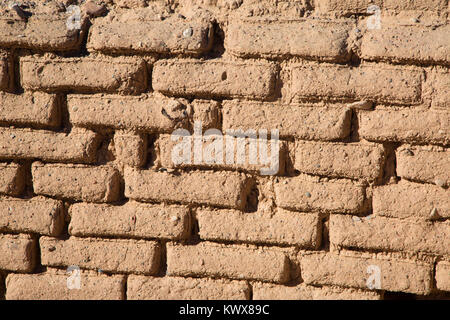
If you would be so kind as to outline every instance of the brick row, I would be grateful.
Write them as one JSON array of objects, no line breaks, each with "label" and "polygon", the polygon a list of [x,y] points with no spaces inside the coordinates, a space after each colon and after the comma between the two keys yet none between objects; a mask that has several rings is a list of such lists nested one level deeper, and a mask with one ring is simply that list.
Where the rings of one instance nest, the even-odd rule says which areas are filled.
[{"label": "brick row", "polygon": [[295,146],[295,155],[294,168],[301,172],[316,175],[321,175],[335,177],[345,177],[349,178],[373,180],[381,176],[383,171],[384,155],[383,145],[374,144],[352,143],[330,143],[314,142],[296,141]]},{"label": "brick row", "polygon": [[404,0],[335,0],[318,0],[315,4],[319,12],[332,12],[336,11],[345,15],[352,13],[367,13],[367,8],[372,5],[377,5],[380,9],[393,10],[407,10],[430,11],[439,11],[445,9],[446,1],[440,0],[416,0],[414,1]]},{"label": "brick row", "polygon": [[362,65],[356,68],[350,68],[346,66],[330,65],[298,65],[291,68],[291,95],[294,100],[313,99],[338,100],[363,100],[408,105],[421,103],[423,72],[406,68],[387,66]]},{"label": "brick row", "polygon": [[393,110],[388,110],[378,109],[373,111],[362,111],[358,113],[359,123],[359,133],[360,137],[371,141],[388,141],[399,142],[440,144],[448,145],[450,142],[450,113],[443,110],[415,110],[411,109]]},{"label": "brick row", "polygon": [[432,183],[444,187],[450,185],[450,152],[447,148],[429,147],[416,147],[405,145],[396,150],[396,160],[397,166],[396,168],[397,176],[415,181]]},{"label": "brick row", "polygon": [[347,39],[349,35],[350,24],[346,23],[315,20],[305,20],[296,21],[275,21],[268,23],[258,20],[232,21],[225,32],[225,48],[233,54],[243,57],[263,57],[298,56],[306,58],[311,58],[328,61],[346,61],[349,57],[349,51],[347,45]]},{"label": "brick row", "polygon": [[201,209],[196,211],[196,217],[198,221],[200,238],[205,240],[232,241],[286,245],[293,245],[305,248],[319,248],[321,239],[321,221],[318,214],[293,212],[281,209],[279,209],[275,212],[264,212],[246,213],[235,210],[219,210]]},{"label": "brick row", "polygon": [[428,27],[390,25],[384,18],[382,22],[383,28],[383,33],[378,30],[367,30],[362,37],[361,46],[361,58],[368,60],[384,60],[396,62],[419,63],[450,64],[450,59],[448,34],[450,33],[450,26]]},{"label": "brick row", "polygon": [[218,280],[193,278],[171,277],[165,277],[161,278],[132,275],[128,277],[127,286],[127,299],[132,300],[248,300],[250,296],[250,290],[248,284],[243,281],[233,281],[222,279]]},{"label": "brick row", "polygon": [[100,236],[104,237],[113,236],[145,238],[186,239],[190,234],[190,214],[188,208],[180,206],[173,206],[144,204],[131,201],[121,206],[116,206],[100,204],[76,203],[70,207],[69,212],[71,219],[69,227],[69,234],[76,236]]},{"label": "brick row", "polygon": [[38,127],[58,127],[60,124],[60,117],[59,102],[56,96],[38,92],[32,93],[27,92],[20,95],[5,93],[0,92],[0,122],[11,125],[12,124],[27,125]]},{"label": "brick row", "polygon": [[33,187],[36,194],[88,202],[113,202],[119,199],[120,183],[119,173],[113,167],[107,166],[88,166],[82,165],[44,164],[35,162],[32,166]]},{"label": "brick row", "polygon": [[446,255],[450,254],[450,249],[446,244],[450,236],[450,223],[444,222],[435,223],[429,222],[413,222],[376,216],[378,217],[363,218],[355,221],[352,216],[336,215],[331,215],[329,227],[330,240],[331,244],[341,247],[354,248],[360,248],[370,250],[397,251],[426,252],[441,255]]},{"label": "brick row", "polygon": [[[193,96],[204,97],[222,97],[226,96],[238,98],[262,99],[266,99],[273,95],[275,88],[275,82],[277,71],[274,64],[267,62],[240,62],[216,60],[206,61],[191,60],[190,59],[173,61],[169,60],[160,60],[155,63],[152,75],[152,85],[154,90],[172,95],[185,96],[189,97]],[[242,83],[248,84],[242,87]]]},{"label": "brick row", "polygon": [[206,242],[198,243],[200,244],[187,246],[178,244],[167,243],[167,275],[174,276],[214,277],[234,279],[241,279],[256,280],[279,283],[286,283],[289,279],[289,261],[287,257],[283,252],[275,250],[259,248],[259,249],[240,246],[228,246]]},{"label": "brick row", "polygon": [[168,132],[173,131],[175,127],[185,124],[188,119],[187,107],[178,102],[174,99],[155,94],[151,95],[145,94],[137,97],[131,96],[109,95],[68,95],[67,101],[70,117],[70,121],[77,126],[89,127],[93,126],[108,127],[118,129],[132,129],[149,131]]},{"label": "brick row", "polygon": [[93,93],[97,92],[135,94],[141,93],[147,89],[147,83],[148,79],[146,63],[140,58],[125,57],[113,58],[102,57],[92,58],[49,58],[37,56],[28,56],[20,58],[21,78],[21,83],[24,89],[34,91],[41,90],[51,92],[72,92]]},{"label": "brick row", "polygon": [[125,169],[125,197],[139,201],[178,202],[186,204],[206,204],[221,207],[226,207],[240,209],[246,207],[246,199],[252,186],[251,180],[243,174],[230,172],[193,171],[183,173],[179,175],[173,174],[166,172],[158,172],[150,170],[139,170],[129,167]]},{"label": "brick row", "polygon": [[158,273],[160,264],[161,249],[159,244],[155,241],[131,240],[104,240],[93,238],[81,238],[71,237],[66,240],[60,240],[44,236],[40,238],[41,258],[41,265],[55,267],[64,267],[72,265],[87,269],[100,269],[107,272],[115,272],[128,273],[147,274],[152,275]]},{"label": "brick row", "polygon": [[58,236],[62,231],[64,223],[64,213],[63,202],[42,197],[35,197],[30,199],[6,198],[0,198],[0,231],[17,232],[30,232],[53,236]]},{"label": "brick row", "polygon": [[365,195],[365,187],[347,180],[328,181],[323,182],[316,178],[305,176],[299,176],[293,178],[283,179],[276,183],[274,187],[276,198],[276,204],[282,208],[301,211],[312,211],[316,210],[330,212],[338,212],[359,213],[364,209]]},{"label": "brick row", "polygon": [[171,135],[165,134],[160,135],[157,141],[157,145],[159,160],[162,166],[166,168],[187,168],[200,167],[220,169],[231,169],[258,173],[264,175],[282,175],[285,171],[285,165],[287,154],[287,144],[283,141],[278,140],[274,138],[271,140],[270,134],[264,135],[257,131],[249,132],[246,136],[245,132],[224,135],[220,132],[215,131],[210,133],[191,135],[186,135],[187,132],[175,132]]},{"label": "brick row", "polygon": [[[186,20],[176,15],[174,15],[163,20],[155,19],[153,20],[140,16],[138,10],[127,10],[126,16],[117,16],[111,21],[110,17],[101,18],[96,20],[91,29],[87,46],[88,50],[119,53],[147,53],[151,52],[169,54],[199,54],[207,51],[211,48],[213,39],[213,27],[211,22],[205,19],[191,20]],[[132,16],[137,14],[137,18]]]},{"label": "brick row", "polygon": [[0,270],[4,270],[18,272],[31,272],[35,266],[36,260],[36,241],[29,235],[14,235],[0,234]]},{"label": "brick row", "polygon": [[96,154],[100,141],[98,135],[92,131],[78,128],[73,129],[69,134],[43,130],[20,129],[6,128],[0,128],[0,158],[9,159],[39,159],[54,162],[58,161],[65,162],[91,163],[96,161]]},{"label": "brick row", "polygon": [[[375,258],[370,256],[360,255],[338,255],[334,253],[314,253],[301,255],[300,261],[302,273],[302,277],[306,284],[315,285],[335,285],[345,287],[350,287],[364,289],[370,289],[370,288],[397,292],[404,292],[425,295],[430,293],[432,289],[433,273],[433,265],[425,262],[410,260],[403,260],[379,256]],[[376,280],[378,275],[380,280],[378,284]]]},{"label": "brick row", "polygon": [[244,101],[232,100],[223,102],[223,130],[235,130],[264,129],[271,130],[278,129],[281,137],[287,137],[292,136],[306,140],[331,140],[342,139],[348,136],[350,132],[351,109],[343,107],[312,107],[288,105],[282,105],[271,103],[243,102]]},{"label": "brick row", "polygon": [[382,300],[382,293],[350,288],[344,288],[329,286],[316,287],[304,284],[305,283],[295,286],[285,286],[267,283],[256,282],[252,284],[253,300]]},{"label": "brick row", "polygon": [[0,163],[0,194],[6,194],[16,196],[21,194],[24,189],[25,185],[25,174],[24,167],[18,164],[12,163],[9,164],[5,163]]},{"label": "brick row", "polygon": [[424,219],[435,218],[436,214],[443,218],[450,218],[450,203],[448,190],[446,190],[436,186],[413,183],[405,181],[402,181],[397,184],[377,187],[373,189],[373,211],[375,215],[397,218],[411,218]]},{"label": "brick row", "polygon": [[80,272],[80,288],[69,289],[68,281],[71,274],[63,274],[55,272],[46,272],[38,274],[10,274],[6,279],[7,292],[5,296],[6,300],[123,300],[125,293],[125,277],[122,275],[116,275],[112,276],[87,274],[84,272]]},{"label": "brick row", "polygon": [[67,25],[69,15],[65,12],[39,13],[33,13],[26,21],[19,17],[12,9],[10,12],[3,12],[0,21],[0,46],[7,47],[35,49],[47,51],[67,51],[79,49],[84,36],[85,16],[81,16],[80,29],[74,29],[70,30]]}]

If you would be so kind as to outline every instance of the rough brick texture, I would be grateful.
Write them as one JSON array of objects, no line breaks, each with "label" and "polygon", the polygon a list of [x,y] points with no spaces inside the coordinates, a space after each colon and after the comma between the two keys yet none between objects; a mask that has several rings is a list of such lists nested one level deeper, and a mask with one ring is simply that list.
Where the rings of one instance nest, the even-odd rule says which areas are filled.
[{"label": "rough brick texture", "polygon": [[[0,300],[76,300],[95,299],[118,300],[262,300],[266,299],[313,300],[445,299],[450,293],[450,117],[450,6],[448,0],[88,0],[7,1],[0,1]],[[79,272],[81,290],[67,287]]]}]

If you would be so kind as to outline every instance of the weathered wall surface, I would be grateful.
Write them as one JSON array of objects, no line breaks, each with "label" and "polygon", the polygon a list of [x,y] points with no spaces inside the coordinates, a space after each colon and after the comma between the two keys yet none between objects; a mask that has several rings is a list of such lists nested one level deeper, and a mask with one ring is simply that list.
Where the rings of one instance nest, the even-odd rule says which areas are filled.
[{"label": "weathered wall surface", "polygon": [[[129,0],[67,1],[17,1],[0,5],[0,299],[339,299],[448,298],[450,289],[450,73],[450,39],[449,0],[342,0],[257,1],[247,0],[161,1]],[[205,162],[205,152],[222,150],[233,128],[260,134],[240,140],[249,151],[241,162],[238,148]],[[260,170],[267,166],[262,159],[264,131],[279,130],[278,153],[267,145],[277,169],[269,175]],[[188,156],[177,162],[173,153],[179,142],[172,134],[178,128],[190,133],[214,133],[203,138],[185,136]]]}]

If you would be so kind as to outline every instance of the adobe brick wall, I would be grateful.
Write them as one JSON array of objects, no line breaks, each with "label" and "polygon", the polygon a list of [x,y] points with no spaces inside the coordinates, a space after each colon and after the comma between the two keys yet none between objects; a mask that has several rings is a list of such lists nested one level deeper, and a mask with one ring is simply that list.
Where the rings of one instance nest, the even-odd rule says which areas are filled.
[{"label": "adobe brick wall", "polygon": [[[383,299],[383,298],[442,299],[450,297],[450,4],[448,0],[59,0],[59,1],[15,1],[29,18],[22,18],[3,1],[0,5],[0,299]],[[280,144],[277,154],[267,146],[272,158],[280,162],[275,175],[261,174],[265,164],[253,162],[248,153],[244,161],[231,161],[224,153],[217,162],[198,162],[196,152],[217,144],[224,148],[230,130],[279,130]],[[173,149],[178,142],[171,133],[195,133],[198,122],[210,135],[199,141],[188,137],[190,155],[185,164],[174,161]],[[79,267],[80,289],[68,286],[68,268]],[[261,137],[248,137],[243,145],[261,149]],[[69,5],[80,7],[79,20],[70,20]],[[241,155],[237,148],[231,151],[231,160]],[[378,16],[380,29],[372,27]]]}]

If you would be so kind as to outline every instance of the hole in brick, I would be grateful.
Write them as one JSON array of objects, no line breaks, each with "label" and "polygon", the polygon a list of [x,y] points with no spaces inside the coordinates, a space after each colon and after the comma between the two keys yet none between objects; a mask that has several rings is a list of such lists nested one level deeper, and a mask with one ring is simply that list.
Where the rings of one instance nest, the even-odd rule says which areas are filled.
[{"label": "hole in brick", "polygon": [[222,81],[225,81],[227,78],[227,73],[225,72],[223,72],[221,76]]},{"label": "hole in brick", "polygon": [[245,211],[248,212],[256,212],[258,208],[259,198],[259,191],[256,184],[255,184],[251,190],[247,198],[247,202]]}]

